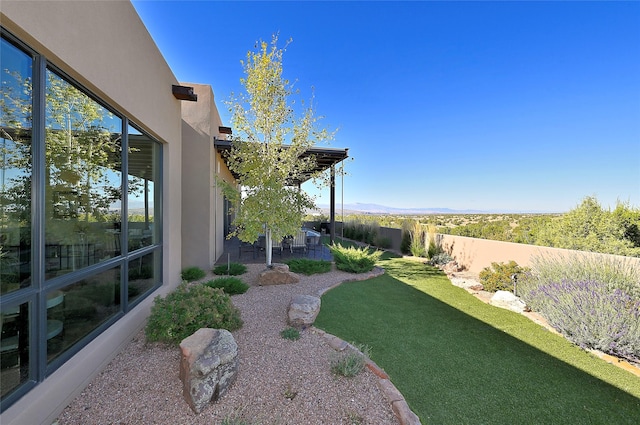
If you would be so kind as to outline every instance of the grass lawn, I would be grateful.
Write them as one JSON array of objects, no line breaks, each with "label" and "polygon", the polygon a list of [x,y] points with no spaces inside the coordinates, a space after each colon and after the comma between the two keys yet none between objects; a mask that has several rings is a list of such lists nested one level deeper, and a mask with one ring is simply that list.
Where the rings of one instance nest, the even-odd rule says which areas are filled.
[{"label": "grass lawn", "polygon": [[565,339],[548,331],[521,315],[483,303],[464,290],[453,286],[442,272],[415,261],[391,258],[380,262],[387,272],[384,276],[364,281],[346,283],[324,294],[316,326],[347,341],[370,345],[372,359],[389,374],[392,381],[424,424],[640,424],[640,378],[605,362],[571,344]]}]

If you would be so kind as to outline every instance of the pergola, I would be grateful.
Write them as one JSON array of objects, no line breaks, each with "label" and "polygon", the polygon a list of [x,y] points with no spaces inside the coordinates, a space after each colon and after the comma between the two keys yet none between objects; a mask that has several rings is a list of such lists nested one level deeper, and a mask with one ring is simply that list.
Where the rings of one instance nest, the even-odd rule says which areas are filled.
[{"label": "pergola", "polygon": [[[338,148],[314,147],[307,150],[301,157],[315,156],[316,162],[316,166],[312,172],[307,174],[301,179],[292,183],[298,186],[312,178],[312,173],[323,172],[330,168],[330,240],[333,244],[335,235],[335,165],[348,158],[348,148]],[[217,150],[225,162],[232,148],[232,143],[231,141],[214,138],[214,144]],[[232,172],[235,178],[239,177]]]}]

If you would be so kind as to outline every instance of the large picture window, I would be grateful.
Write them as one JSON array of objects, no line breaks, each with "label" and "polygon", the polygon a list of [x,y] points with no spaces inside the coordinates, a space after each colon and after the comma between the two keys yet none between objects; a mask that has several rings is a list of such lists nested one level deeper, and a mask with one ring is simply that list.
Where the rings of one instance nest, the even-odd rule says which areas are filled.
[{"label": "large picture window", "polygon": [[36,385],[162,284],[162,222],[161,195],[162,145],[125,116],[103,101],[2,29],[0,68],[1,85],[0,98],[0,302],[0,382],[1,410],[5,409]]}]

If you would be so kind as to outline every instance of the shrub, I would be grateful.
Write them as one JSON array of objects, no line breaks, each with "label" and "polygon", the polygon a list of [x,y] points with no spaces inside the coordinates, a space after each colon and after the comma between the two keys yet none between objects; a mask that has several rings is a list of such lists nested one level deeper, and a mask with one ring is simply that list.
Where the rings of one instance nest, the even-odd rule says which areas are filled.
[{"label": "shrub", "polygon": [[427,255],[429,259],[442,252],[442,250],[438,243],[436,231],[436,226],[432,224],[428,224],[428,246]]},{"label": "shrub", "polygon": [[528,294],[528,300],[556,329],[574,343],[584,348],[592,348],[634,361],[640,360],[640,300],[632,298],[629,294],[619,288],[609,292],[602,283],[594,281],[574,281],[566,280],[561,282],[542,285]]},{"label": "shrub", "polygon": [[629,260],[616,261],[612,259],[582,255],[559,256],[536,256],[532,261],[532,271],[524,276],[519,283],[519,293],[529,306],[543,315],[554,327],[571,341],[582,347],[595,349],[634,361],[640,360],[640,266]]},{"label": "shrub", "polygon": [[511,261],[508,263],[491,263],[491,266],[483,269],[479,274],[480,281],[483,285],[485,290],[491,292],[495,292],[499,290],[513,291],[513,285],[512,276],[518,276],[528,271],[528,269],[520,267],[515,261]]},{"label": "shrub", "polygon": [[205,282],[204,285],[213,288],[218,288],[222,289],[225,293],[230,295],[241,294],[245,293],[249,289],[249,285],[248,285],[238,278],[234,277],[223,277],[219,278]]},{"label": "shrub", "polygon": [[370,348],[367,346],[358,346],[359,351],[349,349],[334,355],[331,360],[331,370],[333,374],[349,377],[357,376],[364,368],[367,360],[370,354]]},{"label": "shrub", "polygon": [[292,340],[298,340],[300,337],[300,333],[298,329],[292,327],[288,327],[290,328],[285,329],[280,332],[281,337],[285,339]]},{"label": "shrub", "polygon": [[367,247],[355,248],[357,247],[345,247],[340,244],[337,244],[329,247],[333,255],[337,269],[348,272],[355,273],[364,273],[372,270],[382,253],[382,251],[378,251],[372,250]]},{"label": "shrub", "polygon": [[419,257],[425,257],[427,252],[425,248],[425,232],[421,222],[415,221],[410,232],[411,237],[410,248],[410,253],[414,256]]},{"label": "shrub", "polygon": [[188,282],[190,282],[203,278],[206,274],[203,270],[198,267],[193,266],[195,267],[189,267],[182,270],[181,275],[182,279]]},{"label": "shrub", "polygon": [[385,237],[377,236],[374,245],[380,248],[385,249],[391,248],[392,244],[391,238],[387,237]]},{"label": "shrub", "polygon": [[145,329],[145,333],[148,341],[156,341],[177,344],[201,328],[207,328],[226,329],[230,331],[236,330],[242,326],[239,310],[232,303],[230,297],[220,289],[216,289],[203,285],[189,285],[183,283],[164,298],[156,297],[154,301],[149,319]]},{"label": "shrub", "polygon": [[331,262],[323,260],[313,260],[305,258],[298,258],[285,261],[285,262],[289,267],[292,272],[308,275],[324,273],[331,271]]},{"label": "shrub", "polygon": [[212,271],[215,275],[228,275],[235,276],[245,274],[248,268],[243,264],[237,263],[230,263],[228,264],[222,264],[215,267]]},{"label": "shrub", "polygon": [[438,254],[433,255],[427,263],[432,266],[434,266],[443,265],[448,263],[454,259],[447,253],[440,253]]},{"label": "shrub", "polygon": [[409,230],[404,230],[403,228],[402,234],[402,238],[400,248],[401,253],[406,255],[410,253],[411,239],[411,234]]}]

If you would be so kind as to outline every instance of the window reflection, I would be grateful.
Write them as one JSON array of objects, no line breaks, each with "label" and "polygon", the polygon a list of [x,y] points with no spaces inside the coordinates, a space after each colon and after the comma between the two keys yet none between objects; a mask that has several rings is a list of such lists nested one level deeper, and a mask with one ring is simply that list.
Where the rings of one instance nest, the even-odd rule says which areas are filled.
[{"label": "window reflection", "polygon": [[156,286],[160,280],[158,274],[160,262],[160,255],[161,251],[155,249],[155,251],[133,260],[129,261],[128,278],[128,301],[130,305],[140,298],[150,289]]},{"label": "window reflection", "polygon": [[120,311],[120,267],[116,267],[75,283],[60,290],[50,292],[47,297],[47,358],[49,362],[71,347],[115,314]]},{"label": "window reflection", "polygon": [[120,212],[112,207],[121,200],[121,138],[122,120],[52,71],[47,69],[46,106],[46,177],[47,183],[45,196],[46,210],[45,235],[46,244],[45,269],[47,278],[58,276],[120,255]]},{"label": "window reflection", "polygon": [[0,293],[5,294],[30,285],[31,267],[31,186],[32,160],[31,152],[32,70],[32,58],[3,38],[0,45],[0,55],[2,62],[0,73],[1,86],[0,91]]},{"label": "window reflection", "polygon": [[28,321],[29,313],[28,302],[20,305],[4,307],[0,314],[0,396],[4,397],[29,379],[29,345],[28,330],[29,330]]},{"label": "window reflection", "polygon": [[160,157],[160,145],[152,139],[131,126],[127,129],[129,135],[128,170],[128,250],[132,251],[147,246],[159,243],[159,233],[155,221],[154,206],[159,204],[156,184],[160,171],[159,163]]}]

